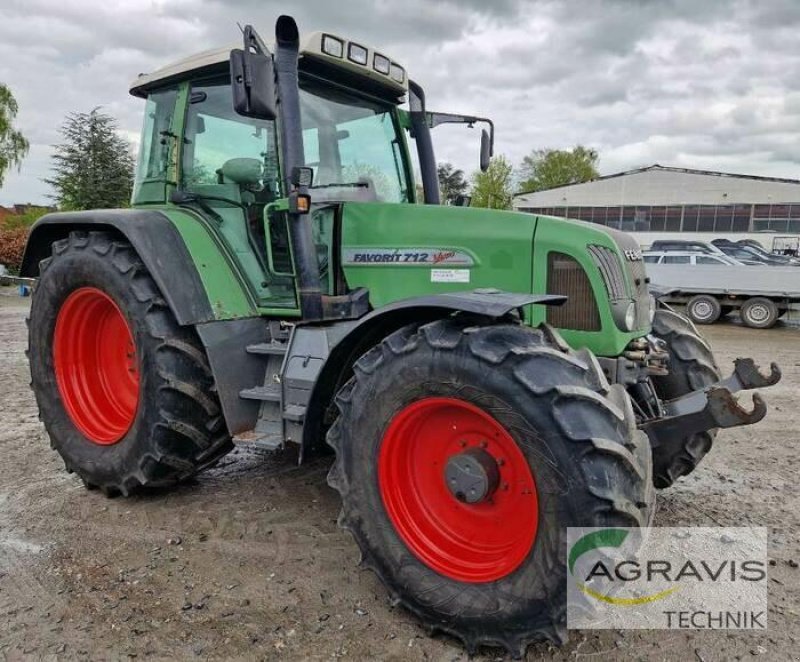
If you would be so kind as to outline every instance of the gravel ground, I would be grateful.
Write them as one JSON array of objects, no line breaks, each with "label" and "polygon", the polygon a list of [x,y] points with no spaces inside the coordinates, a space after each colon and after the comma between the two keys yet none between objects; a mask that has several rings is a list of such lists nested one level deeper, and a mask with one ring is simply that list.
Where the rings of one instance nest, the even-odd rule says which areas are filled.
[{"label": "gravel ground", "polygon": [[[319,458],[298,469],[292,452],[262,456],[239,450],[191,484],[169,492],[116,500],[85,490],[77,478],[66,473],[38,421],[24,354],[27,301],[13,296],[13,290],[0,288],[0,618],[0,659],[236,658],[241,659],[387,659],[467,660],[458,643],[442,635],[431,639],[409,614],[389,606],[385,592],[371,573],[358,570],[356,544],[334,524],[339,510],[337,496],[324,482],[331,459]],[[707,459],[694,474],[660,495],[656,525],[757,525],[769,527],[771,556],[769,626],[768,632],[650,631],[572,631],[565,647],[535,646],[528,650],[528,660],[665,660],[800,659],[798,624],[800,585],[798,524],[800,516],[797,410],[800,381],[800,330],[789,325],[756,332],[729,321],[706,329],[722,366],[738,355],[753,355],[763,366],[776,359],[784,371],[783,381],[765,393],[771,413],[757,426],[724,431]],[[503,658],[500,650],[486,649],[478,659]]]}]

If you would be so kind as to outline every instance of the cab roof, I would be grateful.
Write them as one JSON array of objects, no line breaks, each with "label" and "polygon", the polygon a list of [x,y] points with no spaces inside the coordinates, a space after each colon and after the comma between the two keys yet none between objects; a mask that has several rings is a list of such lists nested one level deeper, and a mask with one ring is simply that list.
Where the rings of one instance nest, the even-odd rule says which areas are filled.
[{"label": "cab roof", "polygon": [[[348,73],[363,76],[391,90],[398,95],[405,94],[408,88],[408,76],[404,68],[395,61],[376,50],[355,42],[324,32],[314,32],[301,37],[300,53],[301,67],[303,60],[308,58],[343,69]],[[231,50],[241,48],[241,44],[208,50],[189,56],[149,73],[142,73],[131,83],[130,92],[133,96],[145,98],[150,91],[187,78],[190,74],[217,73],[227,70]],[[341,56],[333,56],[323,50],[323,41],[331,39],[342,44]],[[366,63],[362,64],[351,57],[352,47],[366,51]],[[390,69],[385,73],[377,69],[376,63],[379,59],[389,62]],[[397,79],[397,72],[402,72],[402,82]]]}]

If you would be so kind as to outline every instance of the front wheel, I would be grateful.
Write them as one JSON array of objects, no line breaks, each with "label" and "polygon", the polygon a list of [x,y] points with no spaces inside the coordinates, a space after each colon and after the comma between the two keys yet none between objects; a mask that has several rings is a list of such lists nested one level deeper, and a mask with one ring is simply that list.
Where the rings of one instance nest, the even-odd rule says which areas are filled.
[{"label": "front wheel", "polygon": [[458,636],[470,651],[482,644],[501,645],[518,655],[529,642],[544,639],[561,642],[565,632],[566,571],[564,553],[567,526],[648,526],[652,515],[653,497],[650,450],[646,437],[636,429],[629,397],[619,385],[610,388],[591,353],[563,351],[549,329],[532,329],[518,325],[470,326],[452,319],[401,328],[357,361],[353,378],[336,397],[340,413],[327,437],[337,456],[328,481],[342,495],[341,525],[352,533],[362,552],[363,563],[377,573],[395,599],[432,627]]},{"label": "front wheel", "polygon": [[[690,320],[669,308],[658,308],[653,321],[653,335],[665,342],[669,358],[669,374],[651,377],[656,394],[663,400],[672,400],[714,384],[722,378],[710,347],[698,332]],[[667,444],[653,448],[653,460],[654,480],[657,488],[668,488],[679,478],[692,472],[711,448],[716,434],[716,428],[698,433],[678,436]]]},{"label": "front wheel", "polygon": [[41,263],[39,280],[32,303],[29,327],[29,355],[33,391],[53,448],[61,455],[68,470],[77,473],[89,487],[98,487],[108,494],[127,494],[141,486],[165,486],[186,479],[214,463],[232,448],[222,415],[207,357],[193,329],[179,326],[151,277],[130,245],[105,232],[77,233],[54,243],[52,256]]}]

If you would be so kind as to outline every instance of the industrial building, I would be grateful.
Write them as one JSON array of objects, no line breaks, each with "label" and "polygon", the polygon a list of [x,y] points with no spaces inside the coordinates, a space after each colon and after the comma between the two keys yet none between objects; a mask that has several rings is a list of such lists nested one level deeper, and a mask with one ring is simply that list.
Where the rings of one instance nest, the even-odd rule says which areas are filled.
[{"label": "industrial building", "polygon": [[512,203],[516,210],[585,220],[634,233],[644,247],[657,238],[676,238],[685,233],[692,233],[692,238],[703,240],[732,235],[734,239],[749,235],[759,240],[767,249],[780,248],[783,243],[795,243],[800,235],[800,180],[744,175],[662,166],[658,164],[602,177],[585,183],[563,186],[541,191],[517,194]]}]

